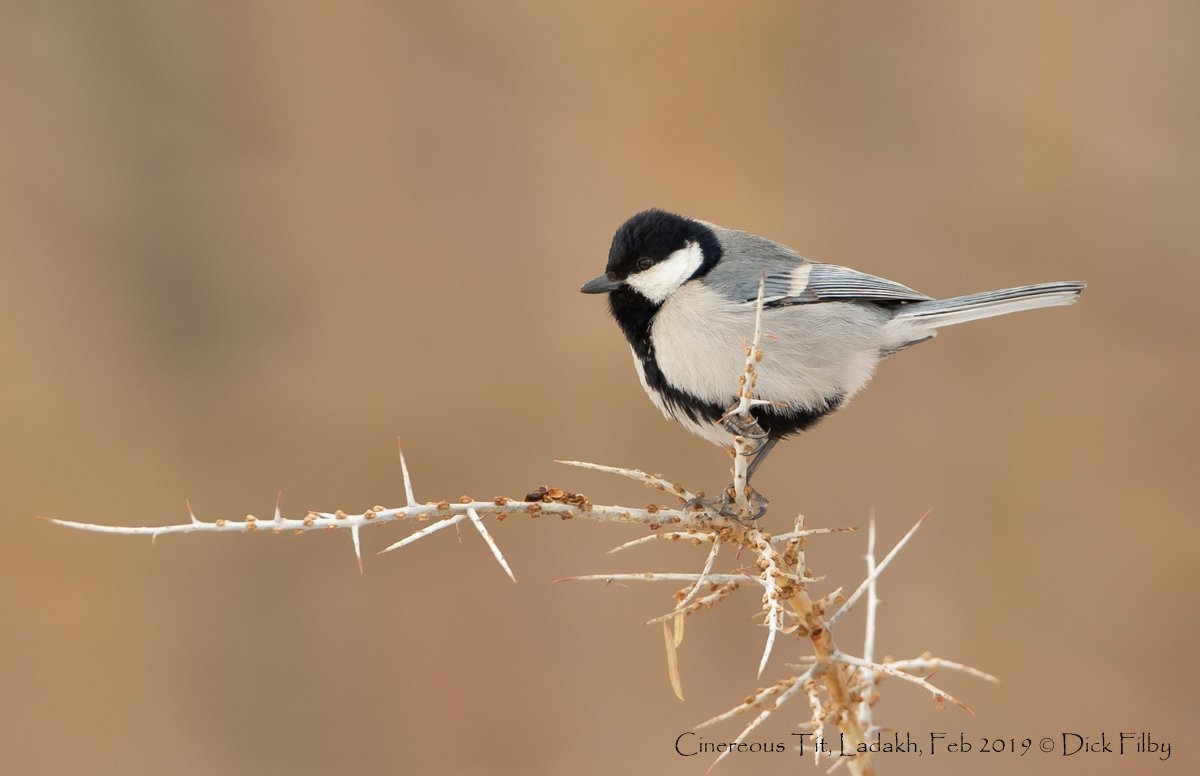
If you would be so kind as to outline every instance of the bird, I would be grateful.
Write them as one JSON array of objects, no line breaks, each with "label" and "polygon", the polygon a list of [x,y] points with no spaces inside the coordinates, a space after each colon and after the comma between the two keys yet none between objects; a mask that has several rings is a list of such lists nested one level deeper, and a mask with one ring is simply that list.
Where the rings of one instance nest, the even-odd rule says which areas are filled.
[{"label": "bird", "polygon": [[1076,303],[1087,283],[1078,281],[1052,282],[937,299],[899,283],[842,266],[810,260],[785,245],[763,237],[655,208],[634,214],[613,235],[604,274],[587,281],[580,290],[586,294],[607,294],[609,311],[628,341],[639,381],[655,406],[668,418],[708,441],[730,449],[746,429],[728,418],[729,409],[739,400],[739,377],[744,375],[746,346],[754,333],[760,285],[762,289],[763,361],[758,364],[752,416],[760,434],[748,467],[747,482],[778,442],[806,430],[841,407],[867,385],[880,360],[934,337],[942,327],[1028,310]]}]

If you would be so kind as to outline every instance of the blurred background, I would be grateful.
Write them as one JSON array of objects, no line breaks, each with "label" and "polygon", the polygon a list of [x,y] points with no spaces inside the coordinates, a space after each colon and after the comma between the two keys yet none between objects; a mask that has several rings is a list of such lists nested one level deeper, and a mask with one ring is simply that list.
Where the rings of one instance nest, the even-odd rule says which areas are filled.
[{"label": "blurred background", "polygon": [[[690,620],[680,657],[686,703],[669,690],[660,629],[643,622],[670,609],[675,586],[555,584],[572,573],[699,569],[705,551],[675,544],[604,554],[639,529],[512,518],[494,530],[520,581],[511,585],[473,532],[442,534],[392,555],[373,555],[407,531],[395,525],[365,533],[366,574],[358,574],[348,535],[174,536],[157,541],[74,532],[33,519],[39,514],[111,524],[156,525],[186,521],[185,496],[203,518],[269,515],[279,488],[288,514],[402,501],[394,440],[403,439],[420,499],[515,496],[544,483],[587,493],[599,503],[646,503],[637,485],[554,464],[563,457],[646,468],[713,492],[727,480],[726,456],[658,415],[637,384],[626,345],[601,301],[576,291],[603,268],[612,231],[631,213],[655,205],[769,236],[818,259],[851,265],[941,296],[1048,280],[1089,280],[1081,305],[964,326],[890,360],[852,406],[775,453],[755,483],[773,499],[769,527],[782,531],[801,510],[815,526],[864,525],[874,509],[884,550],[929,508],[933,517],[882,579],[878,652],[911,657],[927,649],[1000,675],[1000,687],[945,673],[937,680],[977,711],[938,710],[921,689],[886,681],[875,719],[903,731],[1015,738],[1143,731],[1174,744],[1168,763],[1143,755],[880,757],[880,773],[1196,773],[1196,496],[1200,183],[1200,7],[1193,3],[546,3],[6,3],[0,5],[0,376],[4,539],[0,546],[0,772],[15,774],[356,774],[701,773],[712,758],[676,755],[675,736],[784,676],[804,645],[782,641],[761,682],[754,677],[764,638],[753,592]],[[864,533],[814,538],[808,554],[824,592],[862,579]],[[790,754],[733,757],[718,773],[790,773],[814,767]],[[783,741],[808,711],[796,700],[750,738]],[[747,718],[704,731],[706,741],[732,740]],[[861,643],[861,612],[838,632],[847,648]]]}]

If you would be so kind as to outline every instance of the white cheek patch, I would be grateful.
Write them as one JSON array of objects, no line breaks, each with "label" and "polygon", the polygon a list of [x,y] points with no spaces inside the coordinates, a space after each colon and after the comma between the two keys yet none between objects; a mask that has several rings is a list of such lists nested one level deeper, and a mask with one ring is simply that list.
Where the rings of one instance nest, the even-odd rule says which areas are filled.
[{"label": "white cheek patch", "polygon": [[649,300],[660,303],[673,293],[699,269],[703,262],[702,248],[695,242],[689,242],[685,247],[674,252],[665,259],[647,270],[630,275],[625,282]]}]

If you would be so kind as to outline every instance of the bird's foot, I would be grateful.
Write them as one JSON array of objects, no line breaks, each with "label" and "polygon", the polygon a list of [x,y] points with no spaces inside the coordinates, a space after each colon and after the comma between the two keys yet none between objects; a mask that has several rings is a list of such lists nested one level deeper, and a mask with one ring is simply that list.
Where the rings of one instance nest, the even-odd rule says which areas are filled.
[{"label": "bird's foot", "polygon": [[721,514],[747,524],[756,521],[765,515],[769,506],[769,500],[759,492],[748,486],[746,488],[746,510],[741,509],[738,505],[734,488],[731,486],[725,490],[722,498],[723,506]]},{"label": "bird's foot", "polygon": [[695,496],[685,501],[681,508],[685,512],[708,513],[722,515],[726,515],[727,506],[730,502],[728,493],[722,493],[721,497],[716,499],[705,497],[702,491]]},{"label": "bird's foot", "polygon": [[686,501],[682,506],[683,512],[704,512],[713,513],[725,518],[734,519],[747,524],[760,518],[766,514],[769,504],[769,500],[756,490],[750,488],[747,497],[748,510],[743,510],[738,506],[734,489],[730,486],[724,490],[718,498],[706,498],[701,494]]},{"label": "bird's foot", "polygon": [[756,447],[761,445],[769,436],[754,417],[748,414],[731,413],[721,419],[721,424],[730,434],[754,441]]}]

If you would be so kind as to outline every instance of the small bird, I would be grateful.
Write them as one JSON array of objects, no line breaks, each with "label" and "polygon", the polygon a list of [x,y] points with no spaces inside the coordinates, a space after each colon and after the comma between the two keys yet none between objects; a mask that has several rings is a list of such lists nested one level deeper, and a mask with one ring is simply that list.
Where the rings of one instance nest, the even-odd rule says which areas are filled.
[{"label": "small bird", "polygon": [[1085,286],[1083,282],[1045,283],[938,300],[895,282],[840,266],[811,261],[784,245],[755,235],[652,208],[635,215],[618,228],[612,240],[605,274],[584,283],[582,293],[608,293],[610,311],[630,344],[638,377],[653,403],[667,416],[708,441],[729,448],[742,429],[721,420],[736,401],[745,363],[744,346],[753,337],[760,280],[764,288],[763,337],[764,360],[759,364],[754,399],[769,401],[750,410],[763,435],[747,469],[752,474],[779,440],[807,429],[840,407],[867,384],[881,359],[934,336],[940,327],[1026,310],[1075,303]]}]

